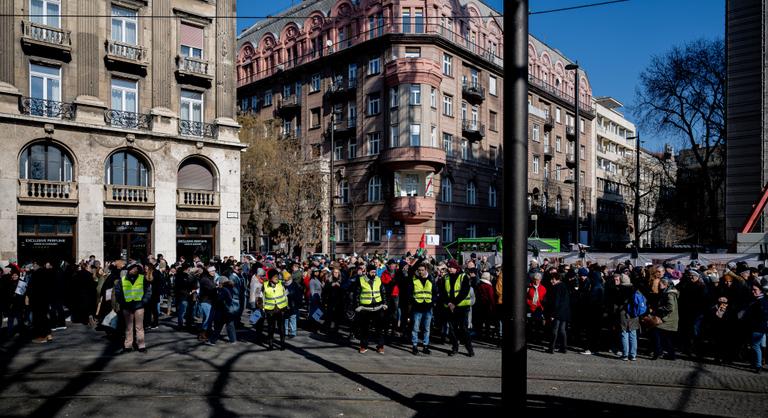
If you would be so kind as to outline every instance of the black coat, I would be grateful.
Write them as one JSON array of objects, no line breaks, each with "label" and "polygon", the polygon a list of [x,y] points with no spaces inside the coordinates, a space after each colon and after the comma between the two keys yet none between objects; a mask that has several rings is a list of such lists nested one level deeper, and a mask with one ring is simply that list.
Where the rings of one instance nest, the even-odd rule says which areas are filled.
[{"label": "black coat", "polygon": [[561,282],[552,287],[546,294],[545,305],[547,312],[547,316],[551,318],[567,322],[571,322],[571,295],[568,287],[565,283]]}]

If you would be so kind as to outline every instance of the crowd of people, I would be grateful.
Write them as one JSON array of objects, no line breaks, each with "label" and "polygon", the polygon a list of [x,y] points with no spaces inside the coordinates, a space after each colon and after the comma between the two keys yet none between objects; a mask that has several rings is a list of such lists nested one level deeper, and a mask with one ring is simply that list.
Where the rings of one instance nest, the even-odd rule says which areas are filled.
[{"label": "crowd of people", "polygon": [[75,264],[31,263],[22,267],[13,260],[4,268],[0,283],[0,311],[8,322],[1,335],[5,338],[30,338],[39,344],[53,341],[53,331],[67,328],[66,319],[105,331],[121,348],[118,353],[147,351],[146,332],[159,328],[162,317],[165,324],[195,334],[202,344],[215,345],[225,330],[227,342],[237,343],[238,330],[244,330],[269,349],[284,349],[286,339],[296,338],[299,328],[314,333],[323,333],[342,341],[357,340],[359,353],[367,352],[370,344],[381,354],[389,343],[409,344],[413,354],[431,354],[431,335],[437,335],[441,344],[450,343],[450,356],[458,354],[461,343],[470,357],[474,355],[472,340],[480,338],[497,345],[501,340],[500,308],[503,284],[501,265],[474,254],[461,266],[455,259],[437,262],[434,258],[408,254],[404,257],[386,259],[379,256],[352,256],[331,261],[323,256],[304,259],[259,255],[238,260],[233,257],[215,258],[206,262],[197,257],[169,262],[161,254],[142,260],[116,260],[103,265],[93,257]]},{"label": "crowd of people", "polygon": [[546,347],[548,352],[565,352],[570,347],[580,347],[582,354],[593,355],[599,352],[612,353],[622,360],[635,361],[638,357],[638,341],[641,336],[647,336],[649,357],[653,360],[660,358],[675,360],[680,352],[695,360],[712,360],[718,363],[729,363],[741,360],[749,362],[758,374],[765,366],[766,335],[768,327],[768,269],[763,265],[752,267],[743,262],[730,262],[721,272],[713,265],[704,266],[694,259],[687,267],[677,262],[656,265],[634,266],[628,261],[612,270],[598,263],[580,262],[573,264],[558,264],[545,258],[541,262],[531,261],[528,273],[528,286],[526,294],[529,340]]}]

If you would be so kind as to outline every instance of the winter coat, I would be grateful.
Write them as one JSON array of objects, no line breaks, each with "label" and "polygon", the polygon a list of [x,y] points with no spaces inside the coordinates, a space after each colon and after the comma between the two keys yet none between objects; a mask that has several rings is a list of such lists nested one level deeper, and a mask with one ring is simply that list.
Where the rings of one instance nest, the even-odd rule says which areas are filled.
[{"label": "winter coat", "polygon": [[495,300],[494,289],[490,281],[484,280],[481,279],[475,291],[476,299],[475,305],[473,307],[473,314],[488,318],[492,318],[495,313]]},{"label": "winter coat", "polygon": [[[545,287],[540,284],[536,287],[532,283],[528,285],[526,293],[526,301],[528,308],[528,313],[534,313],[538,311],[543,311],[543,303],[547,292]],[[538,300],[534,303],[534,297],[538,292]]]},{"label": "winter coat", "polygon": [[[288,315],[298,314],[299,310],[302,305],[303,301],[303,290],[301,286],[296,281],[293,280],[284,282],[284,286],[286,290],[289,305],[288,308]],[[254,279],[257,281],[259,279]]]},{"label": "winter coat", "polygon": [[396,269],[394,273],[390,274],[389,270],[387,270],[381,275],[381,279],[383,286],[387,287],[387,293],[390,297],[394,298],[399,296],[400,290],[395,277],[398,274]]},{"label": "winter coat", "polygon": [[751,332],[756,333],[768,333],[768,297],[763,296],[752,302],[747,309],[745,315],[745,320]]},{"label": "winter coat", "polygon": [[495,289],[495,293],[497,297],[497,304],[502,306],[503,302],[503,274],[501,271],[498,275],[496,282]]},{"label": "winter coat", "polygon": [[553,286],[547,294],[547,298],[545,302],[545,309],[549,318],[555,319],[566,322],[571,322],[571,296],[567,283],[561,282]]},{"label": "winter coat", "polygon": [[679,295],[679,291],[671,286],[663,291],[660,298],[658,307],[655,313],[657,315],[662,319],[662,323],[657,327],[661,330],[675,332],[678,330],[679,314],[678,301]]},{"label": "winter coat", "polygon": [[616,299],[614,300],[615,316],[619,329],[625,331],[640,330],[640,322],[639,317],[631,317],[628,312],[630,304],[634,301],[635,289],[633,286],[619,286],[618,291],[615,295]]}]

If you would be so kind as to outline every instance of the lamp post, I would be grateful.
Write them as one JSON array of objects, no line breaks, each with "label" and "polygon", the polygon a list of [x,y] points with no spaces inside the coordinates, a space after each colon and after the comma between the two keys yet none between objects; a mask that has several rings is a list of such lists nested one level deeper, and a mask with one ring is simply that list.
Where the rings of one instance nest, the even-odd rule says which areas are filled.
[{"label": "lamp post", "polygon": [[627,137],[628,140],[635,139],[636,141],[636,162],[635,185],[634,208],[633,212],[634,232],[634,247],[639,250],[640,240],[640,226],[639,222],[640,214],[640,151],[641,141],[639,131],[636,136]]},{"label": "lamp post", "polygon": [[329,190],[330,191],[329,200],[329,228],[330,240],[329,245],[330,259],[335,261],[335,244],[336,240],[335,231],[334,193],[334,184],[335,180],[334,171],[335,145],[334,135],[335,131],[335,111],[331,111],[330,154]]},{"label": "lamp post", "polygon": [[579,67],[577,63],[572,63],[565,66],[565,70],[574,70],[575,77],[574,92],[575,119],[574,122],[574,158],[575,162],[574,173],[574,236],[573,240],[578,247],[579,242],[580,225],[580,200],[579,196],[580,178],[580,159],[579,138],[580,134],[579,99]]}]

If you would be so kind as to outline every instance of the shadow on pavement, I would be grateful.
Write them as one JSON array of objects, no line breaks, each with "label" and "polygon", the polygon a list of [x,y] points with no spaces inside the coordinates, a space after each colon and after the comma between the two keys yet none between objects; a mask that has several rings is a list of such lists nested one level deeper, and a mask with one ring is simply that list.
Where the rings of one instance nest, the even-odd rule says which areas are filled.
[{"label": "shadow on pavement", "polygon": [[644,407],[633,405],[625,405],[602,402],[545,395],[528,395],[526,405],[526,416],[536,416],[540,417],[555,416],[588,416],[592,418],[610,417],[633,418],[647,418],[656,416],[688,418],[711,417],[706,415],[672,411],[668,410]]}]

